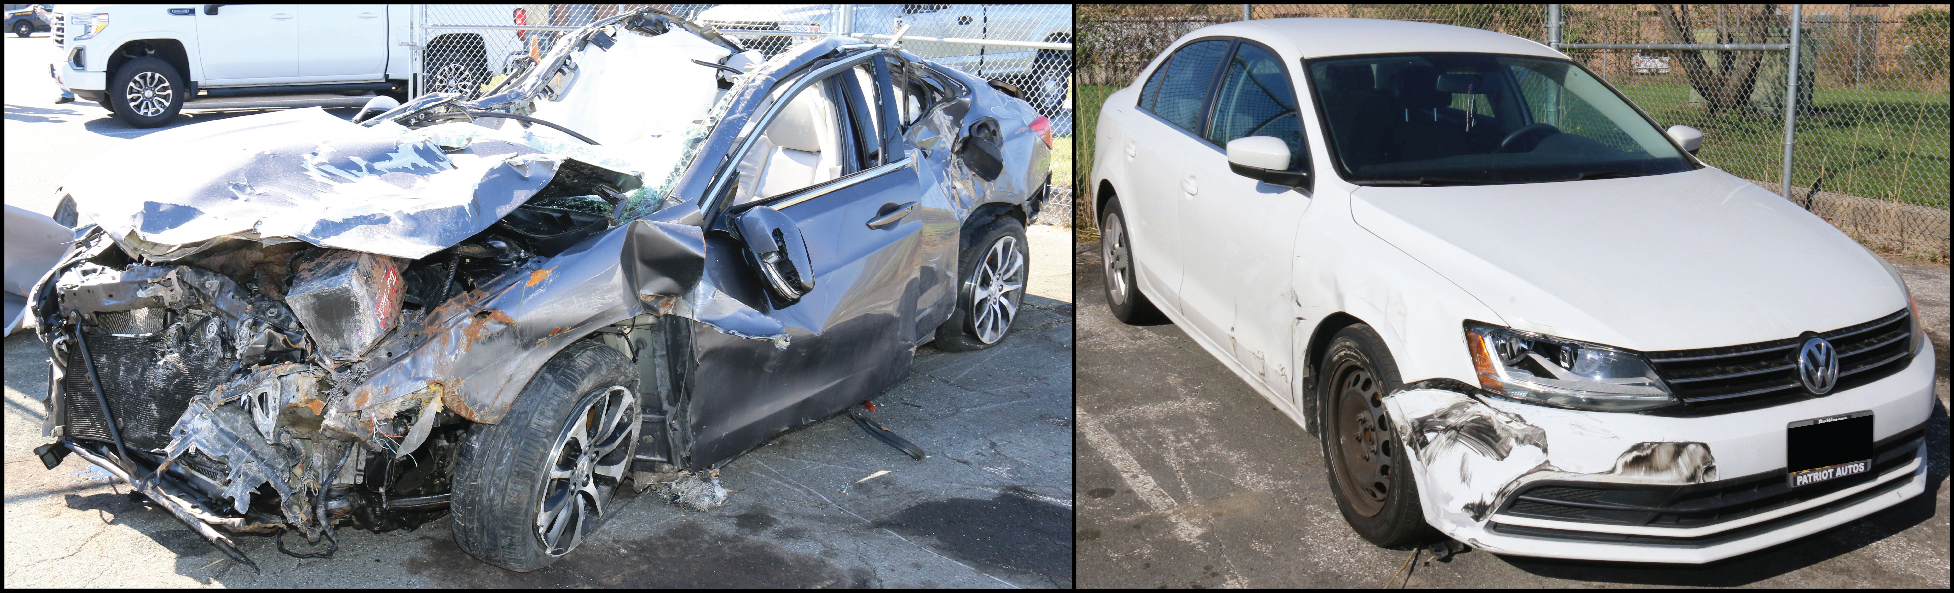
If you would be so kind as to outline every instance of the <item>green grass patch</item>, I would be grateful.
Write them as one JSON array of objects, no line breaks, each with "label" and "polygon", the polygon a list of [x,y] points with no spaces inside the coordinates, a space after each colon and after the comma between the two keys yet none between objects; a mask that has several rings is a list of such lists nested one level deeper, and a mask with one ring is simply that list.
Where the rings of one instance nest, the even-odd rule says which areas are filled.
[{"label": "green grass patch", "polygon": [[1106,97],[1119,88],[1108,85],[1079,85],[1075,90],[1074,132],[1073,139],[1076,144],[1075,156],[1080,165],[1076,168],[1074,185],[1075,205],[1074,228],[1090,234],[1096,225],[1088,210],[1092,189],[1087,178],[1093,163],[1095,132],[1100,109]]},{"label": "green grass patch", "polygon": [[1060,184],[1071,184],[1074,177],[1073,171],[1074,167],[1073,137],[1053,137],[1052,142],[1050,169],[1054,182]]},{"label": "green grass patch", "polygon": [[[1818,89],[1814,92],[1811,112],[1796,119],[1792,186],[1808,187],[1823,176],[1821,190],[1945,209],[1949,207],[1949,95],[1901,90]],[[1705,137],[1699,156],[1711,164],[1747,179],[1775,182],[1782,176],[1783,114],[1744,112],[1720,114],[1713,118],[1702,108],[1688,104],[1689,88],[1681,85],[1637,85],[1617,88],[1664,125],[1688,125],[1703,130]]]}]

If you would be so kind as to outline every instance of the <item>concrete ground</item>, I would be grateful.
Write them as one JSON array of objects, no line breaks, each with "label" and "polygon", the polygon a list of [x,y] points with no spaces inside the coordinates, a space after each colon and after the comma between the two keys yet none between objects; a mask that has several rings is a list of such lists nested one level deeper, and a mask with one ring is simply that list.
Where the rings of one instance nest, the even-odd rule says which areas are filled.
[{"label": "concrete ground", "polygon": [[1472,551],[1438,563],[1422,552],[1406,576],[1393,580],[1413,551],[1378,548],[1361,539],[1342,519],[1327,480],[1318,443],[1173,325],[1130,326],[1113,319],[1105,303],[1098,243],[1086,241],[1075,246],[1078,313],[1078,581],[1080,587],[1422,587],[1426,588],[1671,586],[1837,588],[1949,587],[1948,382],[1948,268],[1897,263],[1916,297],[1937,353],[1939,401],[1929,425],[1929,493],[1881,512],[1801,540],[1705,566],[1550,561]]},{"label": "concrete ground", "polygon": [[[683,510],[649,495],[623,499],[609,522],[566,559],[540,572],[514,573],[479,563],[454,546],[446,518],[410,531],[375,534],[351,529],[339,531],[340,549],[334,559],[295,559],[278,553],[271,538],[238,537],[239,545],[264,569],[262,575],[229,561],[161,509],[129,500],[128,488],[74,456],[50,472],[30,452],[40,443],[47,374],[45,348],[27,332],[5,340],[4,475],[5,587],[840,587],[1072,587],[1072,328],[1070,234],[1056,227],[1035,224],[1030,230],[1032,273],[1022,314],[1006,343],[986,351],[950,354],[922,347],[906,380],[878,397],[873,418],[931,454],[918,462],[872,438],[842,415],[782,436],[724,466],[719,479],[732,493],[727,506],[701,513]],[[51,214],[55,186],[112,145],[154,131],[129,129],[94,104],[54,104],[55,90],[46,76],[46,33],[23,39],[5,36],[5,202]],[[191,113],[172,126],[256,112],[252,110]]]}]

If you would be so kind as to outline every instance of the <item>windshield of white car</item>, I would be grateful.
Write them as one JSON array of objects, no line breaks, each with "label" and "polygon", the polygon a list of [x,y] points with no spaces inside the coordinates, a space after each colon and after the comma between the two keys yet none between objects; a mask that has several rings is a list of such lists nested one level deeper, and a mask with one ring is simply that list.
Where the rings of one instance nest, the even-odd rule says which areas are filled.
[{"label": "windshield of white car", "polygon": [[1412,53],[1326,58],[1306,62],[1340,175],[1359,185],[1473,185],[1585,180],[1663,174],[1690,170],[1696,167],[1647,117],[1592,74],[1568,60],[1476,53]]}]

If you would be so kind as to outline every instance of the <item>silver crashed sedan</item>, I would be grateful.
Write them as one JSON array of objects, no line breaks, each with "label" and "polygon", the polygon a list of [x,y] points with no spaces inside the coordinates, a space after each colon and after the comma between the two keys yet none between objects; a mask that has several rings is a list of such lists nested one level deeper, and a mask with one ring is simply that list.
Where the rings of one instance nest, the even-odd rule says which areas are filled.
[{"label": "silver crashed sedan", "polygon": [[1044,202],[1051,126],[1010,87],[932,64],[896,47],[837,37],[811,41],[768,60],[710,28],[649,8],[584,26],[475,101],[437,92],[399,105],[379,98],[351,122],[312,108],[231,118],[152,134],[103,159],[63,187],[89,221],[55,266],[29,290],[27,315],[50,351],[52,379],[42,459],[51,469],[72,453],[124,479],[238,562],[250,563],[226,534],[294,532],[330,552],[336,525],[378,530],[421,524],[449,512],[459,547],[487,563],[523,572],[543,568],[574,549],[602,522],[623,480],[666,472],[709,472],[785,430],[837,414],[902,380],[919,345],[968,352],[1004,341],[1023,298],[1028,265],[1025,226]]}]

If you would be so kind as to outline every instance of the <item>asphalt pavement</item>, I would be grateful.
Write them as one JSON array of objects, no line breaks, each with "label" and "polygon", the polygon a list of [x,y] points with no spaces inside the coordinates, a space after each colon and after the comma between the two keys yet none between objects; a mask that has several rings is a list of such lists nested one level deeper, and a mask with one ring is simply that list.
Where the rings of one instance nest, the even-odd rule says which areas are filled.
[{"label": "asphalt pavement", "polygon": [[1362,540],[1342,519],[1326,479],[1319,443],[1170,323],[1133,327],[1113,319],[1105,303],[1098,243],[1085,241],[1075,246],[1078,348],[1077,571],[1080,588],[1336,587],[1487,588],[1670,586],[1801,588],[1949,588],[1948,267],[1896,262],[1917,300],[1937,354],[1937,406],[1929,423],[1929,493],[1832,530],[1718,563],[1696,566],[1553,561],[1472,551],[1440,562],[1421,552],[1413,563],[1411,549],[1382,549]]},{"label": "asphalt pavement", "polygon": [[[345,528],[339,532],[339,551],[330,559],[297,559],[280,554],[269,537],[239,537],[239,544],[263,570],[262,575],[229,561],[161,509],[129,499],[129,488],[74,456],[50,472],[30,452],[40,443],[47,384],[46,349],[27,332],[5,340],[4,477],[5,587],[28,587],[1068,587],[1072,586],[1072,329],[1070,232],[1038,224],[1029,229],[1032,268],[1022,315],[1004,344],[986,351],[952,354],[921,347],[907,379],[879,397],[872,418],[931,454],[919,462],[870,437],[843,415],[788,433],[724,466],[718,478],[732,493],[726,506],[703,512],[686,511],[649,494],[623,499],[610,521],[561,563],[533,573],[514,573],[477,562],[454,546],[445,518],[413,530],[377,534]],[[115,174],[114,165],[91,159],[119,143],[157,131],[130,129],[93,103],[59,104],[45,65],[53,52],[45,33],[26,38],[5,37],[5,202],[49,215],[55,206],[54,190],[71,174]],[[263,111],[187,111],[171,128]],[[330,111],[350,118],[351,108]]]}]

